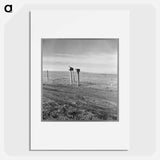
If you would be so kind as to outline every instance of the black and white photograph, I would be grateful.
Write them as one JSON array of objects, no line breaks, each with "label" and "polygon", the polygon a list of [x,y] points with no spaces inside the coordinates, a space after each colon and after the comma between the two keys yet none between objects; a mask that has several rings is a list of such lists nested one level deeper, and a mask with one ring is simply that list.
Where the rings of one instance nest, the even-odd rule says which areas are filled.
[{"label": "black and white photograph", "polygon": [[41,117],[42,121],[118,121],[119,114],[118,97],[118,55],[119,39],[89,39],[41,39],[42,59],[42,88]]},{"label": "black and white photograph", "polygon": [[129,148],[129,88],[130,62],[129,54],[130,50],[129,27],[129,11],[109,10],[68,10],[38,11],[36,10],[30,13],[30,64],[30,94],[30,101],[31,143],[31,148],[37,150],[106,150],[121,149],[125,150]]}]

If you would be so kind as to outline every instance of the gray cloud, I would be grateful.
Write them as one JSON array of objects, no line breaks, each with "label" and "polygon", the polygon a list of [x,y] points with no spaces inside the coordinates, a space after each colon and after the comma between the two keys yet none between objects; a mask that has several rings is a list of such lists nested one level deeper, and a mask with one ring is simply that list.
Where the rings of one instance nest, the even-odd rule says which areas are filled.
[{"label": "gray cloud", "polygon": [[42,44],[43,62],[44,70],[48,69],[49,70],[64,70],[68,65],[72,65],[80,67],[84,69],[84,71],[96,72],[115,73],[116,73],[117,65],[117,55],[118,43],[118,39],[44,39],[42,40]]}]

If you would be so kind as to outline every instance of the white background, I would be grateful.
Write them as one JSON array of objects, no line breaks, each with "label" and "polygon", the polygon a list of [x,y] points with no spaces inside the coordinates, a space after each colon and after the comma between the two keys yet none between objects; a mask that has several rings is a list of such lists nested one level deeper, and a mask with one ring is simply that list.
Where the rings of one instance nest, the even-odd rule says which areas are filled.
[{"label": "white background", "polygon": [[[41,11],[32,11],[31,14],[31,150],[63,150],[67,149],[78,150],[82,150],[86,149],[90,150],[94,149],[95,150],[125,150],[129,149],[129,11],[104,11],[98,10],[94,11],[80,10],[82,11],[70,10],[47,11],[43,10]],[[41,116],[41,38],[119,38],[119,122],[49,122],[40,122]]]},{"label": "white background", "polygon": [[[159,45],[160,37],[160,5],[159,0],[104,0],[53,0],[21,0],[11,1],[14,7],[14,10],[12,14],[7,14],[3,12],[3,7],[6,1],[1,0],[0,5],[0,32],[1,68],[1,79],[1,93],[0,132],[0,159],[9,160],[25,159],[26,160],[36,160],[67,159],[90,159],[94,160],[98,159],[125,159],[156,160],[160,159],[160,124],[159,111],[160,101],[159,97],[160,93],[160,69],[160,49]],[[28,52],[28,11],[35,8],[44,9],[54,9],[59,8],[92,8],[113,9],[113,8],[121,10],[128,9],[130,10],[130,60],[130,102],[131,108],[130,113],[130,150],[127,152],[30,152],[28,147],[29,135],[29,106],[28,98],[29,92],[29,67],[28,63],[29,57]]]}]

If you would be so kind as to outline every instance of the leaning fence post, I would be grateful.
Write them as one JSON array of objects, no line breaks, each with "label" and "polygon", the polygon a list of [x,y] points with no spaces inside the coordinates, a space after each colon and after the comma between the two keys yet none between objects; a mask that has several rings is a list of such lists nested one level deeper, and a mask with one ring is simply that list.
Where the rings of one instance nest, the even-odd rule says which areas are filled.
[{"label": "leaning fence post", "polygon": [[49,77],[48,70],[47,71],[47,83],[49,81]]},{"label": "leaning fence post", "polygon": [[80,69],[76,69],[77,73],[77,86],[81,85],[80,84],[80,73],[79,75]]}]

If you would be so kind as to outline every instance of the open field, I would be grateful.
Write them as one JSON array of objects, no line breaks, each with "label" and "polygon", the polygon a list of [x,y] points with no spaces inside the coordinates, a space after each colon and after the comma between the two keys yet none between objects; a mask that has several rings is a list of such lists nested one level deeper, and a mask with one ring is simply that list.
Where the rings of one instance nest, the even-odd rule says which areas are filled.
[{"label": "open field", "polygon": [[46,73],[47,72],[43,71],[42,80],[42,121],[118,121],[118,108],[117,103],[118,105],[117,88],[117,75],[111,74],[102,74],[92,73],[80,72],[80,84],[79,88],[76,84],[70,85],[69,76],[69,72],[49,71],[49,80],[47,80]]}]

